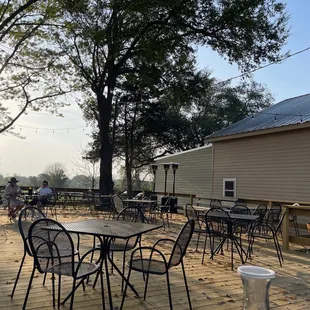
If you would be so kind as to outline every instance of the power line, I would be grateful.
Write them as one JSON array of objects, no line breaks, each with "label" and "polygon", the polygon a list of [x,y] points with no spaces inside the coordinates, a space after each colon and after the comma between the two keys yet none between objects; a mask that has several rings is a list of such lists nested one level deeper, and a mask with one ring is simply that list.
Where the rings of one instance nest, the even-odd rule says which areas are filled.
[{"label": "power line", "polygon": [[257,68],[250,71],[245,72],[237,76],[235,76],[223,81],[220,82],[223,83],[230,81],[234,79],[236,79],[248,74],[253,73],[257,71],[265,68],[270,66],[281,62],[287,59],[310,50],[310,46],[302,50],[296,52],[292,54],[286,56],[280,59],[270,63],[263,66],[261,66]]}]

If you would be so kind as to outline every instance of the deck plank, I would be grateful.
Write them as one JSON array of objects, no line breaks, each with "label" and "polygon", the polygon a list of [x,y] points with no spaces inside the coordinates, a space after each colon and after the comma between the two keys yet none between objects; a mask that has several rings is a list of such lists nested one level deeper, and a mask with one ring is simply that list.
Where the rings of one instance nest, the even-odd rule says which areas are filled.
[{"label": "deck plank", "polygon": [[[218,255],[211,261],[208,256],[209,249],[206,254],[204,265],[201,264],[201,250],[194,252],[196,236],[194,237],[184,261],[190,290],[193,309],[242,309],[242,303],[243,293],[241,280],[236,270],[241,263],[236,254],[234,271],[231,271],[229,251],[225,251],[225,255]],[[291,244],[290,251],[284,253],[285,261],[282,268],[279,266],[275,250],[270,242],[262,242],[255,245],[253,259],[249,264],[261,266],[273,269],[277,275],[273,281],[270,292],[270,303],[271,309],[310,309],[310,277],[309,254],[295,251],[300,248]],[[32,268],[32,258],[27,258],[24,268],[13,299],[9,298],[23,252],[22,241],[19,235],[16,223],[9,223],[6,218],[5,211],[0,210],[0,310],[14,310],[21,309]],[[146,302],[140,298],[136,298],[133,293],[129,290],[124,309],[161,309],[169,309],[169,305],[165,277],[161,276],[151,276]],[[28,302],[27,309],[52,309],[51,277],[48,275],[46,286],[42,286],[42,275],[38,274],[34,279]],[[184,310],[188,309],[186,293],[180,266],[171,269],[170,278],[174,309]],[[101,309],[101,298],[99,284],[95,290],[89,285],[84,294],[82,289],[77,290],[75,298],[74,309]],[[173,224],[171,229],[166,231],[160,230],[148,233],[143,238],[143,245],[150,245],[159,238],[166,237],[174,238],[181,223],[185,221],[184,217],[173,215],[172,220]],[[90,218],[93,216],[78,209],[74,212],[67,209],[62,211],[58,219],[63,222]],[[121,279],[113,273],[111,277],[112,292],[115,309],[119,307],[122,298],[121,289]],[[131,282],[142,296],[145,284],[140,273],[132,272]],[[63,277],[62,292],[64,298],[71,288],[71,279]],[[81,239],[81,251],[88,250],[92,243],[92,239],[86,236]],[[115,255],[116,263],[121,265],[121,259],[120,255]],[[60,309],[68,309],[69,304]],[[200,250],[201,249],[203,240],[201,240]]]}]

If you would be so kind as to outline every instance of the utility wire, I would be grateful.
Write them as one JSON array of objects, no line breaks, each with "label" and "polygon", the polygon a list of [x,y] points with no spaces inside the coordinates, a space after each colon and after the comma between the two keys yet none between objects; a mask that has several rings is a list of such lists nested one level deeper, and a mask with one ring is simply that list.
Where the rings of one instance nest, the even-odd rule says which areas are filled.
[{"label": "utility wire", "polygon": [[310,50],[310,46],[302,50],[300,50],[292,54],[290,54],[280,59],[270,63],[263,66],[261,66],[257,68],[250,71],[245,72],[237,76],[232,77],[226,80],[220,82],[220,83],[224,83],[241,77],[247,74],[253,73],[257,71],[265,68],[270,66],[281,62],[287,59]]}]

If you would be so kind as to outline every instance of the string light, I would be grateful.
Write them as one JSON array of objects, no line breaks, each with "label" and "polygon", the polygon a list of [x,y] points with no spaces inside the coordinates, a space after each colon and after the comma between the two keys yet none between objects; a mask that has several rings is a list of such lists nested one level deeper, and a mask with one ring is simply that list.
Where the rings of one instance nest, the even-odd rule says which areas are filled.
[{"label": "string light", "polygon": [[19,129],[22,130],[22,128],[29,129],[34,129],[36,133],[37,131],[38,133],[38,129],[39,130],[45,131],[44,130],[48,131],[52,131],[53,133],[57,131],[67,131],[69,134],[70,130],[73,130],[82,129],[84,132],[84,128],[85,130],[86,126],[83,127],[79,126],[81,127],[64,128],[49,128],[43,127],[37,128],[39,127],[33,127],[29,126],[19,125]]}]

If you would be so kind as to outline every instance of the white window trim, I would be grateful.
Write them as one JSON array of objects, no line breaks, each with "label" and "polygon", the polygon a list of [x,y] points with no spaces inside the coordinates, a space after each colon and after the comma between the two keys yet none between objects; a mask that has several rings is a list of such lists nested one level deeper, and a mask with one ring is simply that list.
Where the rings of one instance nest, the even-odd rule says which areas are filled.
[{"label": "white window trim", "polygon": [[223,197],[228,197],[228,196],[225,196],[225,182],[229,181],[232,182],[230,181],[234,182],[234,187],[233,191],[234,193],[233,197],[231,197],[229,196],[229,198],[236,198],[237,196],[236,189],[237,187],[236,182],[236,178],[224,178],[223,181]]}]

